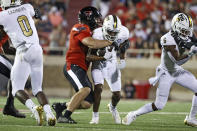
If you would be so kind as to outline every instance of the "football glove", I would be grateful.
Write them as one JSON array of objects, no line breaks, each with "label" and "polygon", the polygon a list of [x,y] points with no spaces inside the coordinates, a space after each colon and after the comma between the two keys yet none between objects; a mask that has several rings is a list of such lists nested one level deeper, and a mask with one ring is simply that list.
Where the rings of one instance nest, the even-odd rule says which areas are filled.
[{"label": "football glove", "polygon": [[35,16],[33,16],[37,19],[40,19],[41,21],[41,14],[39,10],[40,9],[34,9],[35,13]]},{"label": "football glove", "polygon": [[126,51],[130,46],[130,41],[128,39],[126,40],[122,43],[121,43],[119,47],[120,51],[120,53],[125,53]]},{"label": "football glove", "polygon": [[124,59],[120,59],[120,61],[121,62],[117,63],[117,67],[118,69],[122,69],[126,67],[126,61]]},{"label": "football glove", "polygon": [[197,47],[193,45],[190,49],[189,54],[187,55],[191,56],[197,53]]}]

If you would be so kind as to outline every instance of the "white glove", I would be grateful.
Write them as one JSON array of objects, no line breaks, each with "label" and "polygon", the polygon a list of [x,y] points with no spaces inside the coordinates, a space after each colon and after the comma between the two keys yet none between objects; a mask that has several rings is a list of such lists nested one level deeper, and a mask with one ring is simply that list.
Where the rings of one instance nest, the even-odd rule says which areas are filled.
[{"label": "white glove", "polygon": [[197,53],[197,48],[194,44],[190,49],[189,54],[189,56],[193,56],[192,55]]},{"label": "white glove", "polygon": [[111,58],[112,58],[112,53],[110,52],[109,51],[107,47],[105,49],[106,51],[104,56],[103,57],[107,60]]},{"label": "white glove", "polygon": [[122,69],[125,68],[126,64],[126,61],[124,59],[120,59],[120,61],[121,62],[117,63],[117,67],[118,69]]}]

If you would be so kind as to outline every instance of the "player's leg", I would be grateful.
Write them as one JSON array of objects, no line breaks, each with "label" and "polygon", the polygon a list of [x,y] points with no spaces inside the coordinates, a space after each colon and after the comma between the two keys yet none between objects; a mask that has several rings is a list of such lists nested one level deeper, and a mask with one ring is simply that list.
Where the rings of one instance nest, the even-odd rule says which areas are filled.
[{"label": "player's leg", "polygon": [[192,104],[190,112],[190,114],[186,116],[185,121],[184,120],[185,124],[186,124],[190,126],[197,126],[197,121],[196,117],[197,111],[197,81],[194,75],[189,72],[190,71],[184,70],[183,70],[177,78],[176,83],[184,87],[189,89],[194,92],[193,98],[192,100]]},{"label": "player's leg", "polygon": [[166,74],[160,77],[159,83],[156,93],[156,99],[154,103],[149,103],[143,106],[135,111],[133,111],[129,112],[125,118],[123,118],[122,123],[125,125],[130,125],[136,118],[138,116],[149,113],[155,111],[163,109],[167,102],[169,94],[170,89],[175,80],[175,78],[166,73]]},{"label": "player's leg", "polygon": [[[5,115],[9,115],[20,118],[25,118],[25,115],[20,113],[14,106],[14,98],[12,94],[12,87],[11,82],[12,81],[8,80],[7,91],[8,89],[8,94],[6,103],[3,110],[3,114]],[[0,55],[0,73],[2,74],[9,79],[10,79],[10,74],[12,66],[12,64],[10,60],[6,57],[4,55]]]},{"label": "player's leg", "polygon": [[15,57],[15,61],[11,71],[11,79],[13,88],[12,91],[13,96],[17,97],[19,101],[23,103],[26,107],[30,109],[30,110],[34,115],[38,124],[40,125],[42,121],[40,120],[41,118],[39,114],[41,114],[38,112],[41,112],[40,108],[35,105],[33,101],[32,101],[28,95],[24,90],[25,83],[28,78],[28,77],[30,73],[30,67],[29,63],[27,63],[24,59],[23,54],[21,54],[17,52]]},{"label": "player's leg", "polygon": [[104,82],[104,78],[102,72],[102,70],[98,69],[92,69],[92,73],[91,71],[93,81],[95,86],[94,87],[94,101],[93,106],[92,121],[91,119],[90,124],[98,124],[99,122],[99,112],[98,112],[100,104],[101,99],[101,95]]},{"label": "player's leg", "polygon": [[81,103],[90,93],[92,89],[92,86],[90,81],[87,75],[87,72],[77,65],[71,64],[70,68],[68,71],[66,68],[66,64],[64,67],[64,74],[65,76],[73,86],[76,92],[76,94],[72,97],[69,105],[68,106],[64,115],[59,117],[58,120],[59,123],[76,123],[75,121],[71,119],[72,112],[76,109],[80,107]]},{"label": "player's leg", "polygon": [[[32,44],[32,46],[29,50],[27,57],[32,57],[28,59],[31,66],[31,74],[30,74],[32,86],[32,92],[34,96],[36,96],[37,99],[39,103],[43,108],[44,111],[46,115],[46,119],[47,121],[49,126],[54,126],[56,124],[56,120],[55,116],[54,116],[50,106],[48,100],[46,96],[42,90],[43,72],[43,59],[42,50],[40,46],[33,46]],[[34,54],[34,56],[30,56],[33,54]]]},{"label": "player's leg", "polygon": [[118,102],[120,101],[121,95],[120,93],[121,89],[121,74],[120,70],[116,68],[116,62],[113,63],[109,65],[112,68],[108,68],[107,73],[108,75],[105,77],[108,84],[112,93],[111,103],[108,104],[109,111],[112,113],[112,116],[116,124],[120,124],[121,123],[121,119],[118,111],[116,105],[117,107]]}]

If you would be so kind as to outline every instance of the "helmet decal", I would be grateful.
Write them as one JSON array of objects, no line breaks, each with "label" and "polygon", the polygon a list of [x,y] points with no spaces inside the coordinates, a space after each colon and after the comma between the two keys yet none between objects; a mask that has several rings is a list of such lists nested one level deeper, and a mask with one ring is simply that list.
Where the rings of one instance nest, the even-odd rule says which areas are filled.
[{"label": "helmet decal", "polygon": [[113,27],[116,28],[117,28],[117,17],[114,15],[112,15],[114,20],[114,24]]}]

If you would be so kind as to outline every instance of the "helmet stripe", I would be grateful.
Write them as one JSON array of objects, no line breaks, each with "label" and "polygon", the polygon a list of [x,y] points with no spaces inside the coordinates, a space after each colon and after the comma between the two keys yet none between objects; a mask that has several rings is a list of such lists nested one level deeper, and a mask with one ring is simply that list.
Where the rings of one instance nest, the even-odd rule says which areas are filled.
[{"label": "helmet stripe", "polygon": [[192,21],[190,16],[186,14],[187,17],[189,21],[189,27],[193,26],[192,25]]},{"label": "helmet stripe", "polygon": [[117,28],[117,18],[114,14],[113,16],[114,22],[114,26],[113,24],[114,28]]}]

